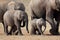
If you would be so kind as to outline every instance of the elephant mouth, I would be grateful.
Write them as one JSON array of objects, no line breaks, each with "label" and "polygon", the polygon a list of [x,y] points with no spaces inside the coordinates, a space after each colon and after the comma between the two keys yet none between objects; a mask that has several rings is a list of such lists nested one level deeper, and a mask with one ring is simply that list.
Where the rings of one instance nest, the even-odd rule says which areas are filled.
[{"label": "elephant mouth", "polygon": [[23,20],[21,23],[21,27],[24,27],[25,26],[25,22]]}]

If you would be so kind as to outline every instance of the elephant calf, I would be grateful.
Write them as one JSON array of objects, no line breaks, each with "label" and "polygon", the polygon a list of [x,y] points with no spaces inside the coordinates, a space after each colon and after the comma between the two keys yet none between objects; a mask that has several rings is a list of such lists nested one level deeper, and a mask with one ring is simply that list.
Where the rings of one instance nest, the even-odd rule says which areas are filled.
[{"label": "elephant calf", "polygon": [[[45,20],[42,18],[38,19],[33,19],[31,22],[31,26],[32,26],[31,30],[31,34],[37,34],[36,32],[37,30],[39,35],[43,34],[44,31],[45,31],[46,27],[46,24]],[[42,26],[44,26],[45,28],[44,30],[43,29],[42,31]]]},{"label": "elephant calf", "polygon": [[[25,11],[17,10],[7,10],[4,15],[3,18],[4,22],[5,32],[8,36],[9,35],[8,28],[8,26],[11,26],[12,29],[13,27],[14,31],[16,27],[18,32],[21,36],[22,35],[21,28],[21,26],[22,20],[26,25],[27,32],[29,32],[28,29],[28,16],[26,12]],[[14,29],[14,27],[15,27],[15,28]]]}]

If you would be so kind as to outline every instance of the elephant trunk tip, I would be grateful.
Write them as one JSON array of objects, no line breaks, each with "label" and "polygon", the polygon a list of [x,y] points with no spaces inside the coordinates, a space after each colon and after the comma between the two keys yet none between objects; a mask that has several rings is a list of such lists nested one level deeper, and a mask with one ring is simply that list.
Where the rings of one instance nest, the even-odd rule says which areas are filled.
[{"label": "elephant trunk tip", "polygon": [[29,34],[29,31],[28,32]]},{"label": "elephant trunk tip", "polygon": [[29,33],[29,30],[26,31]]}]

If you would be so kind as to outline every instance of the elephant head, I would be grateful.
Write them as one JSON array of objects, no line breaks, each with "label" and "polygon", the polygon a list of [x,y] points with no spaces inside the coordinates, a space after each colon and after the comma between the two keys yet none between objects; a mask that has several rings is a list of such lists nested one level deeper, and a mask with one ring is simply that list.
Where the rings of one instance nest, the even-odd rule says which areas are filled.
[{"label": "elephant head", "polygon": [[20,26],[22,27],[26,26],[26,29],[29,34],[28,25],[28,16],[26,12],[25,11],[21,11],[20,9],[20,13],[18,18],[21,22],[22,23],[23,21],[23,25]]},{"label": "elephant head", "polygon": [[29,33],[28,26],[28,18],[27,13],[25,13],[25,17],[22,18],[24,18],[23,22],[24,21],[23,25],[25,22],[27,32]]},{"label": "elephant head", "polygon": [[10,9],[20,10],[25,11],[25,7],[23,3],[14,1],[12,1],[8,3],[7,9],[11,10]]}]

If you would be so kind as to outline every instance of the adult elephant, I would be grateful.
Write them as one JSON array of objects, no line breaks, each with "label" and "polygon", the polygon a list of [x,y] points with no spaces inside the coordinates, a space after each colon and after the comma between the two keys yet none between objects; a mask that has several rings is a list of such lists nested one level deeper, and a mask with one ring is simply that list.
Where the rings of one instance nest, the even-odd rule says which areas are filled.
[{"label": "adult elephant", "polygon": [[[59,19],[56,17],[59,16],[59,11],[60,11],[60,0],[31,0],[31,2],[30,2],[30,8],[31,8],[31,20],[35,19],[35,18],[41,18],[41,17],[46,20],[46,21],[49,22],[50,25],[51,25],[50,33],[54,35],[58,35],[60,33],[58,32],[58,27],[59,25],[58,24],[60,23],[58,21]],[[55,21],[54,21],[54,18],[55,18]],[[58,14],[56,15],[56,13]],[[57,12],[55,13],[55,12]],[[55,21],[57,21],[55,22]],[[56,22],[57,22],[57,23]]]}]

